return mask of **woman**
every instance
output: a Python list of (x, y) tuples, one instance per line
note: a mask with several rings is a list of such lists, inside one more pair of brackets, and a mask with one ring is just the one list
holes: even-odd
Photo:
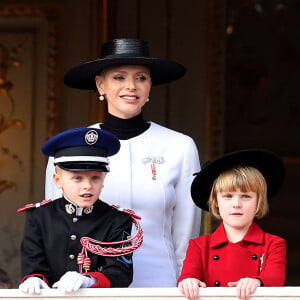
[[(143, 119), (142, 108), (149, 99), (151, 86), (171, 82), (183, 76), (186, 69), (181, 65), (172, 61), (150, 57), (147, 41), (135, 39), (116, 39), (103, 44), (101, 51), (101, 58), (81, 64), (70, 69), (65, 75), (65, 84), (70, 87), (82, 89), (98, 90), (101, 100), (107, 99), (108, 107), (108, 115), (106, 121), (102, 124), (94, 124), (93, 127), (100, 127), (113, 133), (120, 139), (121, 149), (118, 154), (110, 158), (110, 166), (114, 171), (106, 177), (105, 185), (100, 198), (110, 204), (132, 209), (142, 218), (141, 223), (144, 233), (144, 242), (141, 248), (136, 251), (133, 258), (134, 266), (134, 277), (131, 287), (159, 287), (176, 286), (176, 281), (181, 269), (187, 245), (189, 239), (200, 234), (201, 210), (194, 205), (190, 196), (190, 187), (194, 173), (199, 171), (200, 167), (198, 152), (194, 141), (189, 137), (159, 125), (153, 122), (147, 122)], [(47, 175), (46, 184), (46, 199), (54, 199), (60, 196), (55, 189), (51, 178)], [(47, 169), (47, 174), (51, 174), (53, 170), (53, 163), (50, 159)]]

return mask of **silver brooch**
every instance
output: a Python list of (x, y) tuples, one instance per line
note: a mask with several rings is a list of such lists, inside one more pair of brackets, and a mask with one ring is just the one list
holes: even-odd
[(262, 270), (263, 263), (264, 259), (264, 254), (262, 254), (262, 256), (260, 258), (260, 273)]
[(151, 162), (151, 163), (162, 164), (164, 162), (164, 158), (161, 156), (153, 156), (147, 155), (146, 157), (142, 159), (142, 162), (145, 164)]
[(147, 155), (146, 157), (142, 159), (142, 161), (144, 164), (151, 163), (151, 168), (152, 180), (156, 180), (157, 173), (156, 168), (156, 164), (162, 164), (164, 162), (164, 158), (161, 156), (153, 156)]

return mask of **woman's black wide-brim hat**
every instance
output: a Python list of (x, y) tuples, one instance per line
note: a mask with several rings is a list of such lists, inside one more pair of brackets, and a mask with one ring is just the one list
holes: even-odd
[(107, 42), (102, 45), (100, 58), (95, 60), (85, 62), (74, 67), (67, 71), (64, 77), (64, 83), (70, 87), (79, 89), (96, 90), (95, 76), (100, 74), (105, 68), (121, 65), (142, 65), (149, 68), (152, 81), (152, 85), (157, 85), (171, 82), (178, 79), (184, 75), (186, 70), (184, 66), (176, 62), (169, 60), (150, 57), (148, 44), (147, 41), (129, 38), (124, 38), (120, 39), (115, 39)]
[(269, 201), (279, 190), (284, 180), (285, 174), (285, 166), (279, 156), (272, 152), (261, 149), (248, 149), (229, 153), (212, 161), (209, 161), (204, 164), (201, 171), (197, 174), (192, 183), (191, 188), (191, 195), (194, 202), (197, 206), (207, 211), (209, 211), (208, 202), (213, 184), (216, 178), (224, 171), (240, 166), (250, 166), (259, 170), (265, 178), (267, 185), (267, 197)]

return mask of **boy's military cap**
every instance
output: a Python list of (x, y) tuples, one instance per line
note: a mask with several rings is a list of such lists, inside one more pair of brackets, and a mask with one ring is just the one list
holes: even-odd
[(45, 155), (54, 157), (54, 164), (65, 170), (72, 171), (96, 171), (109, 172), (109, 161), (108, 157), (117, 153), (120, 148), (120, 143), (117, 137), (116, 137), (111, 133), (102, 129), (82, 127), (84, 128), (75, 128), (64, 131), (56, 135), (43, 144), (42, 151)]

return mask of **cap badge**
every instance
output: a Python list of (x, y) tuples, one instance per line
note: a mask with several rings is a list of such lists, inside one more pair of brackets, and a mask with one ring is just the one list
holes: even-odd
[(97, 143), (98, 139), (98, 132), (94, 130), (89, 130), (85, 135), (85, 140), (86, 144), (91, 145), (95, 145), (93, 144)]

